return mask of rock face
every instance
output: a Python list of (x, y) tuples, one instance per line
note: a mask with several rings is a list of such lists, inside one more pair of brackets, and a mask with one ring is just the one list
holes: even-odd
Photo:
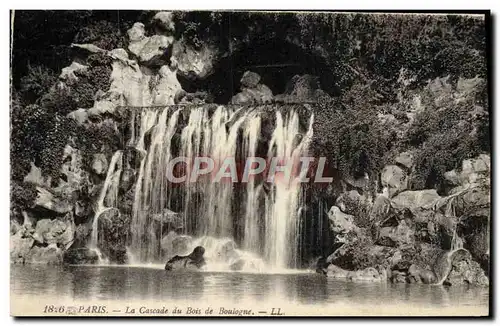
[(186, 256), (175, 256), (168, 261), (165, 266), (165, 270), (169, 271), (180, 270), (198, 270), (206, 264), (203, 256), (205, 251), (204, 247), (198, 246), (193, 251), (190, 255)]

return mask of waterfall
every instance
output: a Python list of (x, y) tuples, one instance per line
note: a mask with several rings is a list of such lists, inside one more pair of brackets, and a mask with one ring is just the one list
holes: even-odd
[(118, 189), (120, 177), (122, 170), (122, 151), (116, 151), (113, 155), (107, 171), (106, 177), (102, 188), (97, 201), (95, 213), (92, 225), (92, 231), (91, 236), (90, 247), (98, 251), (98, 221), (101, 214), (109, 208), (105, 206), (105, 201), (107, 193), (111, 193), (113, 199), (110, 201), (115, 201), (118, 195)]
[[(259, 206), (259, 198), (262, 187), (261, 185), (256, 186), (255, 178), (249, 178), (246, 188), (245, 224), (244, 235), (244, 248), (255, 253), (261, 253), (259, 231), (259, 211), (255, 208)], [(243, 149), (243, 153), (246, 153), (247, 158), (255, 157), (260, 133), (261, 123), (261, 118), (255, 112), (250, 118), (246, 125), (244, 130)]]
[[(267, 159), (268, 164), (276, 157), (281, 165), (289, 162), (293, 167), (289, 181), (277, 172), (275, 181), (265, 184), (266, 180), (250, 177), (247, 183), (236, 185), (228, 176), (230, 171), (238, 170), (238, 163), (245, 162), (246, 158), (258, 156), (259, 144), (263, 141), (262, 120), (263, 108), (238, 108), (223, 106), (200, 106), (194, 107), (171, 107), (162, 109), (150, 108), (143, 109), (137, 122), (133, 116), (131, 123), (133, 143), (129, 141), (129, 146), (135, 147), (142, 155), (136, 180), (132, 215), (130, 252), (139, 262), (163, 262), (167, 257), (162, 257), (161, 242), (163, 235), (163, 219), (158, 220), (152, 216), (177, 207), (182, 221), (183, 233), (196, 237), (197, 241), (192, 243), (204, 245), (209, 262), (231, 266), (252, 266), (262, 271), (264, 262), (272, 268), (279, 269), (298, 266), (298, 256), (300, 241), (300, 224), (299, 211), (302, 206), (302, 189), (297, 172), (301, 156), (306, 154), (312, 134), (313, 115), (309, 119), (309, 126), (305, 135), (301, 128), (298, 113), (293, 107), (282, 113), (278, 110), (275, 115), (276, 123), (268, 144)], [(168, 163), (175, 157), (182, 158), (187, 164), (180, 164), (180, 174), (186, 177), (184, 182), (173, 185), (166, 175)], [(194, 178), (192, 165), (198, 157), (212, 159), (215, 167), (211, 173)], [(228, 260), (220, 260), (220, 249), (230, 247), (234, 256)]]
[[(160, 112), (154, 109), (149, 109), (142, 112), (139, 133), (139, 138), (136, 145), (136, 149), (142, 152), (142, 156), (138, 176), (135, 188), (131, 225), (132, 239), (131, 250), (141, 253), (141, 260), (154, 260), (160, 253), (159, 243), (161, 239), (161, 226), (162, 220), (160, 217), (160, 235), (157, 231), (157, 221), (152, 218), (152, 214), (159, 213), (161, 214), (168, 204), (170, 193), (166, 177), (166, 167), (171, 158), (171, 141), (176, 129), (179, 110), (175, 111), (168, 120), (169, 109), (165, 109)], [(147, 151), (144, 147), (144, 137), (150, 131), (150, 144)]]
[[(299, 216), (298, 211), (302, 204), (299, 202), (301, 186), (296, 178), (279, 178), (279, 175), (272, 184), (271, 199), (266, 202), (265, 220), (266, 234), (265, 256), (274, 268), (286, 268), (288, 265), (297, 266), (298, 262), (299, 220)], [(300, 157), (307, 149), (308, 144), (312, 136), (312, 129), (313, 117), (311, 117), (308, 132), (298, 145), (295, 144), (297, 135), (299, 136), (299, 120), (297, 112), (290, 112), (286, 119), (284, 120), (279, 110), (276, 115), (276, 127), (269, 147), (268, 158), (275, 157), (284, 164), (295, 164), (300, 161)]]

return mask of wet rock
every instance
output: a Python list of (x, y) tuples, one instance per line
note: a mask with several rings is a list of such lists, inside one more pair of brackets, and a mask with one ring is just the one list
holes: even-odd
[(101, 213), (98, 220), (99, 236), (98, 246), (102, 253), (113, 263), (124, 264), (127, 260), (126, 249), (128, 234), (130, 227), (130, 217), (125, 214), (121, 214), (117, 208), (110, 208)]
[(92, 210), (91, 206), (90, 206), (88, 201), (84, 200), (78, 200), (75, 204), (75, 216), (81, 218), (85, 218), (89, 216), (91, 214)]
[(62, 249), (55, 244), (52, 244), (46, 247), (32, 247), (28, 253), (25, 258), (25, 263), (28, 264), (59, 265), (63, 262), (63, 254)]
[(174, 104), (175, 100), (175, 96), (178, 91), (182, 89), (181, 85), (178, 81), (176, 71), (168, 66), (169, 65), (164, 65), (159, 69), (158, 74), (158, 81), (151, 91), (152, 104), (156, 106), (163, 105), (167, 105)]
[(20, 264), (24, 263), (26, 257), (32, 247), (34, 243), (34, 239), (30, 236), (26, 236), (24, 230), (20, 230), (15, 234), (10, 236), (10, 257), (11, 263), (20, 263)]
[(108, 162), (105, 154), (101, 153), (93, 154), (92, 171), (95, 173), (99, 175), (105, 175), (107, 171), (108, 167)]
[(122, 171), (122, 172), (119, 186), (121, 191), (121, 192), (125, 193), (129, 191), (131, 189), (135, 182), (136, 174), (135, 170), (131, 168), (127, 168)]
[(63, 262), (66, 264), (76, 265), (87, 264), (94, 264), (98, 263), (99, 259), (98, 254), (93, 250), (86, 248), (72, 248), (63, 253)]
[(84, 224), (80, 224), (76, 226), (74, 241), (72, 247), (73, 248), (78, 248), (85, 247), (89, 240), (90, 240), (92, 229), (92, 227), (90, 223), (86, 223)]
[(435, 273), (430, 270), (426, 269), (415, 264), (413, 264), (409, 267), (408, 272), (408, 276), (412, 278), (416, 283), (433, 284), (437, 282), (437, 278), (435, 274)]
[(488, 278), (483, 271), (478, 263), (470, 259), (464, 259), (460, 260), (456, 260), (452, 263), (452, 267), (450, 272), (448, 276), (444, 282), (445, 285), (449, 285), (453, 286), (466, 284), (482, 286), (488, 286), (489, 282)]
[(190, 255), (186, 256), (175, 256), (168, 261), (165, 266), (165, 270), (169, 271), (176, 270), (197, 270), (201, 268), (206, 264), (205, 260), (203, 256), (205, 252), (204, 248), (200, 246), (197, 246)]
[(385, 166), (381, 174), (381, 181), (382, 187), (388, 187), (388, 194), (390, 198), (399, 193), (407, 189), (408, 189), (408, 178), (406, 173), (403, 169), (396, 165), (389, 165)]

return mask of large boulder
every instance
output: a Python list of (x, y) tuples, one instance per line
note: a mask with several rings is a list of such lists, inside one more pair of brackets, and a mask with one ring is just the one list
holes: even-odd
[(63, 263), (73, 265), (90, 264), (94, 264), (98, 263), (99, 259), (97, 252), (88, 248), (72, 248), (64, 252), (63, 257)]
[(332, 206), (328, 213), (328, 217), (330, 221), (330, 227), (335, 237), (335, 241), (341, 243), (348, 242), (350, 237), (356, 236), (359, 228), (355, 225), (354, 220), (354, 216), (347, 214), (343, 213), (338, 207)]
[(384, 167), (381, 174), (381, 181), (382, 187), (386, 187), (388, 191), (388, 194), (390, 198), (403, 191), (408, 189), (408, 177), (406, 172), (400, 167), (396, 165), (389, 165)]
[(34, 208), (38, 210), (46, 210), (59, 215), (65, 214), (73, 210), (73, 205), (69, 201), (58, 196), (47, 189), (37, 186), (36, 188), (37, 192), (37, 196), (35, 200)]
[(182, 39), (174, 43), (172, 50), (172, 55), (170, 59), (172, 68), (176, 69), (178, 74), (187, 79), (192, 81), (198, 79), (204, 79), (213, 73), (215, 62), (218, 56), (218, 52), (217, 47), (205, 42), (195, 49), (193, 46), (189, 45)]
[(42, 244), (50, 245), (52, 244), (59, 245), (63, 247), (69, 247), (73, 243), (76, 227), (73, 220), (71, 215), (65, 218), (47, 219), (43, 219), (38, 221), (36, 225), (35, 230), (33, 237), (37, 243)]
[(412, 211), (417, 211), (421, 209), (432, 209), (433, 207), (438, 201), (441, 198), (435, 189), (424, 189), (426, 190), (410, 191), (405, 191), (392, 198), (392, 201), (395, 207), (400, 208), (407, 208)]
[(68, 84), (72, 84), (78, 81), (77, 73), (81, 73), (87, 71), (88, 67), (88, 66), (85, 65), (75, 61), (73, 61), (70, 66), (63, 68), (61, 73), (59, 77), (59, 80), (63, 81), (63, 82)]
[(31, 249), (28, 253), (25, 258), (25, 263), (28, 264), (59, 265), (63, 262), (63, 253), (62, 249), (55, 244), (50, 245), (45, 247), (39, 247), (35, 246), (31, 248)]
[(173, 12), (162, 11), (157, 13), (156, 13), (154, 17), (153, 18), (153, 22), (158, 28), (159, 26), (158, 32), (162, 33), (166, 33), (170, 35), (174, 33), (175, 32), (175, 28), (174, 17)]
[(257, 73), (249, 71), (246, 71), (243, 75), (240, 81), (240, 82), (243, 87), (250, 88), (255, 88), (259, 84), (261, 77)]
[(154, 35), (148, 38), (145, 34), (145, 28), (143, 23), (135, 23), (127, 32), (130, 42), (128, 48), (130, 52), (136, 56), (141, 64), (148, 66), (154, 65), (159, 66), (164, 65), (166, 62), (167, 56), (166, 56), (168, 49), (172, 44), (174, 40), (172, 36), (158, 35)]

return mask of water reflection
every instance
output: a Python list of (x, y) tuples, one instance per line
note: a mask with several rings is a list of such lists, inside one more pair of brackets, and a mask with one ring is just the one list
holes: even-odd
[(330, 279), (317, 274), (253, 274), (202, 272), (167, 272), (161, 269), (130, 267), (103, 267), (81, 266), (52, 267), (42, 266), (11, 266), (11, 292), (16, 295), (53, 296), (78, 300), (118, 300), (131, 301), (141, 299), (171, 302), (186, 300), (200, 300), (217, 303), (221, 298), (237, 304), (249, 299), (259, 302), (271, 299), (290, 303), (309, 304), (324, 304), (341, 303), (386, 305), (387, 304), (409, 303), (425, 306), (449, 306), (488, 305), (488, 289), (473, 287), (447, 287), (415, 284), (365, 283), (355, 283)]

